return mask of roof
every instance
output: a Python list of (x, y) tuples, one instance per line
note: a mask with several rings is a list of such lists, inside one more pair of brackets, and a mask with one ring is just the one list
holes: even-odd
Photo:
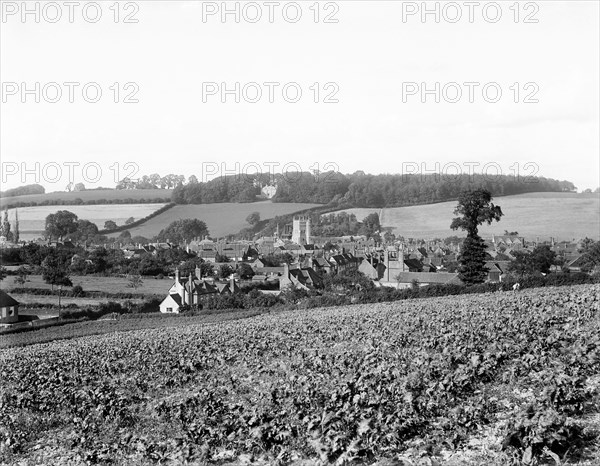
[(423, 264), (419, 261), (415, 259), (405, 259), (404, 262), (404, 264), (410, 268), (420, 270), (423, 268)]
[(270, 267), (266, 266), (268, 267), (256, 267), (254, 271), (258, 274), (282, 274), (284, 270), (283, 266), (274, 267)]
[(7, 307), (18, 306), (19, 302), (17, 301), (5, 292), (1, 290), (0, 291), (0, 307), (2, 308)]
[(163, 304), (170, 298), (180, 307), (182, 306), (182, 300), (179, 294), (173, 293), (171, 293), (160, 303)]
[(322, 257), (317, 257), (319, 258), (313, 258), (313, 263), (315, 263), (319, 266), (322, 267), (331, 267), (331, 265), (326, 259)]
[(485, 263), (485, 267), (487, 268), (489, 272), (498, 272), (503, 273), (503, 271), (501, 267), (495, 262), (491, 261), (486, 261)]
[(321, 277), (311, 268), (303, 268), (301, 269), (293, 269), (289, 270), (290, 278), (293, 277), (301, 284), (305, 286), (308, 284), (319, 286), (323, 283), (322, 282)]

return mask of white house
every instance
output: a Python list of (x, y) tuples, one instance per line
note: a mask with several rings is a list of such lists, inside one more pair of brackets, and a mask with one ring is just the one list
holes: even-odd
[(213, 284), (201, 279), (201, 272), (199, 267), (196, 267), (195, 273), (195, 277), (190, 273), (188, 279), (180, 279), (179, 270), (175, 270), (175, 279), (174, 283), (170, 289), (167, 296), (161, 303), (159, 307), (161, 313), (179, 313), (183, 306), (198, 305), (204, 296), (217, 293), (217, 289)]
[(19, 303), (13, 298), (5, 292), (0, 289), (0, 324), (6, 324), (18, 322), (19, 318), (18, 315), (18, 311)]

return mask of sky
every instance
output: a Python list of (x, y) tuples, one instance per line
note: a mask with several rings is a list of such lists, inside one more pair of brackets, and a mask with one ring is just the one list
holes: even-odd
[(70, 181), (91, 187), (113, 187), (119, 179), (157, 173), (195, 175), (202, 181), (222, 175), (256, 172), (271, 173), (335, 169), (345, 173), (469, 173), (537, 175), (571, 181), (580, 189), (600, 187), (599, 1), (480, 2), (476, 8), (465, 2), (425, 2), (430, 13), (423, 16), (423, 2), (382, 1), (290, 2), (195, 2), (191, 1), (79, 2), (74, 8), (63, 2), (25, 2), (31, 13), (22, 16), (22, 2), (3, 2), (0, 24), (0, 149), (2, 190), (36, 182), (50, 191), (63, 190)]

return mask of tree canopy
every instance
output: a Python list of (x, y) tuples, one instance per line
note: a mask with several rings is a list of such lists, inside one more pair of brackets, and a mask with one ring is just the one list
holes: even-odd
[(189, 242), (195, 238), (201, 238), (210, 234), (205, 222), (198, 219), (181, 219), (175, 221), (168, 225), (165, 229), (161, 230), (157, 237), (159, 241), (169, 241), (170, 243), (177, 244), (185, 242)]
[(260, 222), (260, 213), (255, 211), (255, 212), (250, 213), (247, 217), (246, 220), (250, 225), (254, 226)]
[(71, 212), (66, 210), (60, 210), (53, 214), (49, 214), (46, 218), (45, 225), (45, 234), (50, 239), (62, 240), (65, 236), (78, 230), (78, 216)]

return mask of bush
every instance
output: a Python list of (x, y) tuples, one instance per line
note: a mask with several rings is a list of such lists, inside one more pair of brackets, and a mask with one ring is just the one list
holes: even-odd
[(85, 296), (85, 292), (81, 286), (80, 285), (76, 285), (72, 287), (71, 294), (74, 297), (83, 297)]
[(152, 313), (156, 313), (160, 311), (159, 307), (161, 302), (161, 300), (157, 298), (152, 298), (141, 303), (137, 304), (132, 308), (132, 313), (137, 314), (144, 313), (142, 314)]

